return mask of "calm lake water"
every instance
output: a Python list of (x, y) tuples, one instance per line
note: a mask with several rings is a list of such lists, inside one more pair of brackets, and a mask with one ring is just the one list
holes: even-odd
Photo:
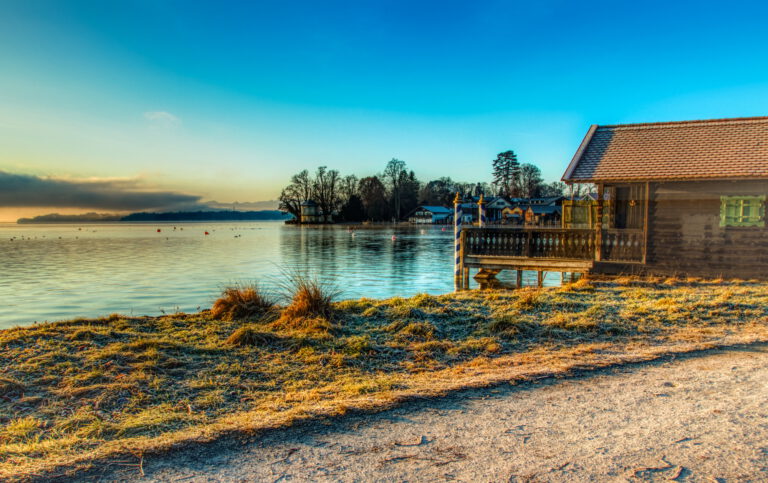
[[(257, 281), (269, 288), (277, 287), (286, 269), (315, 275), (324, 280), (335, 281), (342, 291), (342, 298), (408, 296), (420, 293), (440, 294), (453, 291), (452, 260), (452, 228), (398, 226), (358, 227), (352, 235), (345, 226), (313, 227), (286, 226), (281, 222), (225, 223), (46, 225), (0, 224), (0, 328), (40, 321), (103, 316), (114, 312), (129, 315), (155, 315), (180, 311), (191, 312), (210, 307), (223, 287), (234, 282)], [(547, 284), (559, 283), (559, 274), (548, 275)]]

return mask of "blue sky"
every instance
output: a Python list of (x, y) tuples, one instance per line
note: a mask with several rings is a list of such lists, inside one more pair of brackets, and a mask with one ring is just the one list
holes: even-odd
[(68, 180), (113, 179), (146, 189), (170, 190), (226, 202), (274, 199), (292, 173), (323, 164), (360, 176), (377, 173), (391, 157), (403, 158), (423, 181), (443, 175), (466, 181), (489, 180), (491, 159), (501, 150), (514, 149), (522, 161), (538, 164), (548, 179), (558, 179), (590, 124), (768, 115), (768, 31), (765, 27), (768, 8), (763, 2), (638, 2), (496, 1), (454, 2), (377, 1), (333, 2), (70, 1), (2, 0), (0, 14), (0, 171)]

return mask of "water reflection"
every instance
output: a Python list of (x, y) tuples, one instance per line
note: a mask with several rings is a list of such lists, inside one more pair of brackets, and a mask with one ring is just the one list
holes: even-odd
[[(229, 223), (58, 225), (28, 225), (0, 224), (0, 328), (37, 321), (100, 316), (115, 312), (131, 315), (150, 315), (176, 311), (193, 311), (210, 305), (225, 284), (237, 281), (257, 280), (268, 286), (278, 286), (286, 269), (313, 272), (326, 281), (337, 281), (345, 298), (407, 296), (422, 292), (438, 294), (454, 290), (452, 232), (438, 227), (360, 227), (352, 231), (343, 226), (321, 227), (294, 227), (275, 222), (255, 223)], [(509, 282), (515, 274), (503, 271), (498, 277), (501, 282)], [(560, 279), (551, 273), (544, 283), (555, 284)], [(535, 274), (531, 273), (525, 283), (535, 283)], [(469, 287), (478, 287), (472, 279)]]

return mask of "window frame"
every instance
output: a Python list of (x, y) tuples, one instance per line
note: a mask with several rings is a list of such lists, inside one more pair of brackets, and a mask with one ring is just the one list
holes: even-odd
[[(720, 227), (726, 228), (735, 227), (765, 227), (765, 209), (766, 195), (736, 195), (732, 196), (724, 195), (720, 197)], [(758, 208), (756, 215), (744, 215), (744, 210), (745, 206)], [(729, 206), (734, 207), (738, 210), (739, 214), (731, 217), (728, 216), (728, 210)]]

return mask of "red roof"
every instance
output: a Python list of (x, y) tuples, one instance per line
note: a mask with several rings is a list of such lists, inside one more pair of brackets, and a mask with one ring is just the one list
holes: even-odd
[(568, 182), (638, 181), (758, 178), (768, 178), (768, 117), (754, 117), (692, 121), (592, 126), (583, 141), (562, 179)]

